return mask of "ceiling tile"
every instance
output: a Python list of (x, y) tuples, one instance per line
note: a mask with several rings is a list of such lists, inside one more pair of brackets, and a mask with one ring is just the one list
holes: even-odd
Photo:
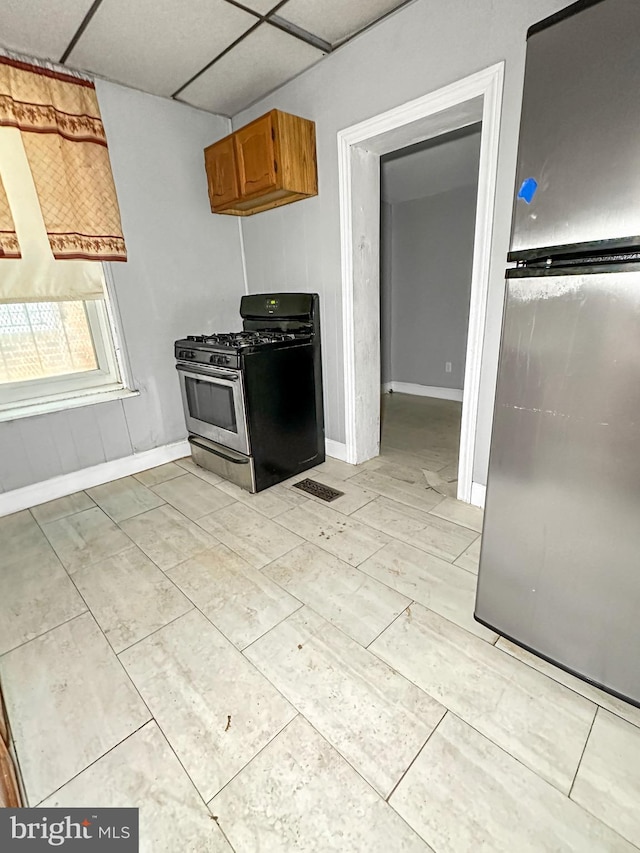
[(3, 47), (37, 57), (58, 61), (61, 57), (92, 4), (92, 0), (50, 0), (45, 4), (40, 0), (0, 0), (0, 42)]
[(68, 64), (157, 95), (169, 96), (247, 30), (257, 22), (255, 17), (222, 0), (189, 0), (188, 4), (169, 0), (104, 0), (68, 59)]
[(406, 0), (351, 0), (347, 3), (342, 0), (290, 0), (278, 11), (277, 15), (332, 44), (354, 34), (386, 13), (401, 5)]
[(276, 88), (320, 59), (324, 55), (321, 51), (267, 24), (262, 24), (180, 94), (180, 99), (194, 106), (217, 113), (232, 116), (263, 95)]

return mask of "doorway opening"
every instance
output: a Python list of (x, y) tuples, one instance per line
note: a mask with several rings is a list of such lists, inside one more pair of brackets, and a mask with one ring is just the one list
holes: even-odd
[(447, 497), (457, 497), (459, 449), (474, 240), (481, 133), (481, 123), (475, 123), (381, 156), (380, 253), (380, 287), (381, 419), (380, 456), (401, 467), (401, 477), (422, 485), (426, 482), (432, 489)]
[(457, 498), (480, 505), (483, 488), (473, 489), (473, 465), (490, 257), (504, 64), (500, 63), (458, 82), (341, 131), (338, 135), (341, 226), (346, 449), (346, 461), (358, 464), (379, 454), (380, 430), (380, 157), (386, 154), (482, 121), (471, 289), (462, 404)]

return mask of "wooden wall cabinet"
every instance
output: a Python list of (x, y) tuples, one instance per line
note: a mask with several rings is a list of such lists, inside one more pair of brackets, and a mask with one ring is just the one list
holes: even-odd
[(209, 194), (212, 212), (245, 216), (317, 195), (317, 173), (314, 122), (277, 110), (273, 110), (206, 148), (204, 152)]

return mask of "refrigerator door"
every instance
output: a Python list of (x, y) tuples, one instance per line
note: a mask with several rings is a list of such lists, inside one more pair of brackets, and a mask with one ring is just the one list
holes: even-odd
[(587, 243), (587, 248), (612, 248), (640, 245), (640, 112), (638, 96), (640, 89), (640, 53), (637, 42), (640, 31), (640, 3), (635, 0), (604, 0), (548, 27), (532, 33), (528, 40), (515, 195), (521, 190), (525, 198), (515, 197), (510, 259), (560, 253), (557, 248)]
[(640, 441), (640, 272), (509, 279), (507, 289), (475, 617), (502, 634), (608, 690), (640, 704)]

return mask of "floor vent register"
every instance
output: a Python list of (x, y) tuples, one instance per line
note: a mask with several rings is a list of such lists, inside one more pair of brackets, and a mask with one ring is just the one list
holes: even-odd
[(330, 502), (343, 495), (344, 493), (311, 479), (307, 478), (295, 484), (294, 487), (325, 501)]

